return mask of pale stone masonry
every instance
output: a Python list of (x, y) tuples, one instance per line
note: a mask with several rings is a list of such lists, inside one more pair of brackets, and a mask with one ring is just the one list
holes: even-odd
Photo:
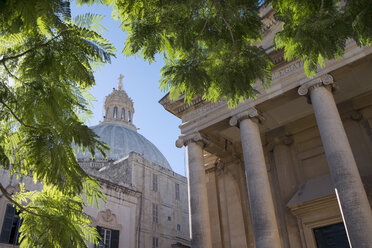
[[(204, 101), (201, 96), (195, 97), (188, 105), (181, 96), (177, 101), (170, 101), (168, 94), (159, 101), (167, 111), (181, 119), (180, 139), (176, 141), (177, 146), (186, 145), (182, 141), (198, 132), (198, 140), (206, 140), (197, 150), (189, 149), (188, 168), (190, 172), (189, 185), (191, 205), (196, 204), (192, 199), (203, 199), (201, 208), (191, 208), (192, 237), (199, 237), (191, 241), (192, 247), (208, 247), (225, 248), (240, 247), (323, 248), (372, 247), (372, 108), (372, 47), (360, 47), (352, 40), (347, 40), (344, 56), (337, 60), (327, 61), (312, 79), (305, 75), (302, 61), (284, 61), (283, 52), (273, 50), (273, 39), (276, 33), (281, 30), (281, 23), (275, 19), (273, 10), (268, 7), (261, 10), (261, 15), (265, 24), (261, 46), (265, 48), (275, 65), (272, 70), (272, 86), (265, 90), (259, 83), (255, 87), (259, 93), (256, 99), (249, 99), (232, 109), (228, 108), (225, 99), (214, 103)], [(211, 244), (200, 240), (199, 233), (209, 235), (202, 240), (211, 240)], [(204, 159), (195, 163), (195, 157)], [(203, 157), (199, 154), (203, 148)]]
[(184, 144), (187, 148), (187, 159), (189, 164), (188, 171), (188, 178), (189, 192), (193, 192), (193, 194), (189, 196), (190, 201), (189, 202), (191, 230), (192, 233), (191, 238), (191, 246), (196, 248), (211, 247), (211, 237), (209, 224), (208, 201), (205, 196), (207, 193), (205, 173), (203, 173), (204, 169), (203, 154), (203, 147), (208, 144), (208, 141), (202, 138), (199, 133), (194, 133), (189, 136), (183, 137), (177, 140), (177, 146), (181, 148)]
[[(98, 248), (104, 247), (117, 248), (166, 248), (189, 247), (190, 243), (187, 181), (185, 177), (174, 172), (166, 159), (154, 144), (138, 133), (133, 121), (134, 108), (133, 102), (122, 88), (121, 75), (118, 89), (113, 89), (112, 93), (106, 97), (105, 106), (105, 116), (103, 122), (96, 126), (91, 127), (101, 140), (110, 146), (111, 150), (107, 152), (106, 160), (97, 150), (97, 155), (93, 161), (89, 152), (77, 151), (78, 162), (83, 169), (100, 183), (103, 193), (108, 197), (106, 202), (100, 201), (100, 208), (85, 207), (84, 211), (92, 217), (92, 225), (96, 227), (106, 244), (100, 244)], [(16, 247), (17, 235), (20, 221), (15, 210), (6, 198), (0, 195), (0, 247)], [(10, 193), (16, 192), (20, 181), (14, 177), (9, 178), (9, 171), (0, 170), (0, 180)], [(41, 184), (34, 184), (30, 178), (21, 179), (28, 190), (39, 190), (43, 188)], [(89, 244), (89, 248), (96, 247), (92, 244)], [(202, 169), (202, 157), (199, 162)], [(202, 148), (199, 152), (202, 156)], [(203, 194), (207, 193), (205, 188)], [(197, 170), (196, 174), (201, 175)]]
[(238, 123), (242, 140), (242, 147), (245, 167), (245, 171), (251, 208), (253, 225), (255, 232), (255, 240), (257, 247), (281, 247), (279, 240), (279, 232), (278, 232), (273, 201), (268, 177), (266, 167), (259, 130), (258, 123), (259, 121), (257, 111), (253, 108), (252, 110), (234, 117), (229, 122), (234, 126)]

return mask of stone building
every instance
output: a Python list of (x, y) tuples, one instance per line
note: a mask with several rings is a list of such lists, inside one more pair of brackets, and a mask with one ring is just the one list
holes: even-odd
[[(161, 152), (147, 139), (138, 133), (133, 121), (134, 110), (132, 101), (122, 88), (121, 77), (118, 89), (114, 89), (112, 93), (106, 97), (105, 106), (106, 114), (103, 121), (99, 125), (91, 127), (104, 142), (110, 146), (111, 150), (107, 152), (107, 160), (98, 151), (94, 160), (90, 158), (90, 154), (78, 151), (77, 156), (80, 166), (89, 174), (98, 180), (107, 198), (107, 202), (100, 202), (100, 209), (87, 207), (84, 211), (91, 216), (93, 221), (103, 239), (104, 244), (100, 244), (97, 248), (142, 248), (189, 247), (189, 222), (188, 205), (187, 182), (185, 177), (174, 172)], [(20, 222), (14, 207), (10, 204), (5, 197), (0, 197), (0, 214), (1, 234), (0, 247), (13, 247), (17, 240), (17, 232)], [(9, 177), (8, 171), (1, 170), (0, 179), (2, 183), (11, 192), (16, 192), (19, 181)], [(27, 188), (34, 190), (40, 190), (42, 186), (33, 184), (32, 179), (27, 178), (23, 180)], [(91, 248), (95, 245), (89, 245)]]
[(275, 20), (273, 10), (268, 7), (261, 11), (264, 24), (262, 44), (275, 63), (272, 73), (272, 87), (266, 90), (257, 84), (258, 95), (257, 99), (249, 99), (230, 110), (224, 100), (213, 103), (204, 101), (201, 97), (196, 97), (189, 105), (181, 98), (172, 102), (167, 95), (159, 101), (165, 109), (182, 120), (180, 127), (181, 135), (175, 144), (179, 147), (186, 146), (188, 159), (188, 176), (190, 192), (191, 236), (191, 247), (237, 248), (242, 247), (273, 248), (277, 247), (288, 248), (335, 248), (354, 247), (372, 247), (372, 214), (370, 205), (372, 198), (372, 47), (359, 47), (352, 39), (347, 42), (344, 56), (337, 60), (327, 61), (314, 78), (306, 78), (301, 61), (284, 61), (283, 52), (272, 49), (274, 34), (281, 30), (281, 23)]

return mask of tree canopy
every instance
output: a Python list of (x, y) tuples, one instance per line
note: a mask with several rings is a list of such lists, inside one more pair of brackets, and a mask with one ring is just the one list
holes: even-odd
[[(228, 0), (111, 0), (105, 3), (114, 6), (114, 15), (121, 20), (122, 29), (129, 33), (124, 50), (124, 55), (139, 55), (150, 62), (154, 61), (156, 53), (164, 56), (165, 64), (161, 72), (160, 87), (165, 91), (170, 90), (170, 95), (174, 100), (183, 93), (189, 102), (196, 94), (202, 95), (206, 100), (215, 101), (221, 98), (226, 98), (230, 106), (236, 105), (239, 101), (257, 96), (253, 85), (258, 81), (269, 87), (271, 80), (271, 69), (273, 65), (265, 50), (257, 45), (261, 42), (263, 25), (260, 13), (260, 8), (270, 5), (275, 12), (275, 17), (282, 22), (282, 31), (275, 36), (275, 48), (284, 50), (285, 60), (298, 59), (304, 61), (305, 71), (309, 77), (315, 75), (318, 65), (323, 65), (324, 61), (342, 56), (347, 39), (353, 39), (361, 46), (372, 45), (372, 5), (369, 0), (347, 1), (335, 0)], [(83, 1), (91, 4), (94, 0)]]
[(30, 176), (44, 185), (42, 192), (26, 192), (24, 189), (13, 197), (6, 190), (6, 185), (0, 185), (1, 192), (22, 212), (23, 224), (20, 229), (21, 247), (87, 247), (86, 241), (96, 242), (97, 234), (90, 225), (90, 218), (84, 214), (82, 194), (86, 195), (86, 202), (92, 204), (103, 197), (98, 182), (86, 174), (78, 164), (72, 144), (81, 149), (87, 149), (94, 156), (96, 149), (103, 153), (107, 146), (99, 140), (95, 133), (84, 124), (84, 117), (91, 115), (87, 90), (94, 84), (93, 70), (101, 64), (109, 62), (115, 51), (114, 47), (100, 35), (100, 16), (88, 14), (71, 18), (70, 1), (60, 0), (40, 0), (34, 1), (20, 0), (0, 1), (0, 161), (0, 167), (8, 170), (19, 178)]
[[(86, 202), (92, 204), (105, 196), (100, 192), (98, 183), (79, 167), (72, 144), (81, 149), (88, 149), (93, 157), (97, 148), (102, 153), (107, 148), (84, 123), (84, 118), (90, 117), (88, 89), (94, 85), (93, 71), (99, 66), (108, 62), (115, 53), (115, 49), (102, 35), (101, 17), (93, 13), (71, 18), (70, 0), (0, 0), (0, 167), (9, 170), (18, 177), (29, 176), (44, 184), (42, 192), (28, 192), (23, 188), (15, 195), (11, 196), (0, 182), (0, 191), (22, 212), (21, 216), (24, 220), (21, 230), (22, 247), (86, 247), (86, 241), (96, 242), (97, 234), (90, 225), (89, 217), (82, 212)], [(253, 86), (258, 81), (266, 87), (270, 87), (272, 62), (266, 51), (259, 44), (262, 38), (262, 20), (259, 9), (269, 5), (274, 9), (277, 20), (282, 21), (282, 31), (275, 36), (275, 48), (284, 50), (286, 60), (298, 59), (304, 61), (305, 71), (309, 77), (315, 75), (318, 65), (322, 65), (324, 61), (342, 56), (346, 41), (353, 38), (360, 46), (372, 45), (372, 5), (369, 0), (346, 1), (336, 0), (128, 0), (76, 0), (77, 4), (105, 4), (113, 7), (113, 16), (121, 21), (122, 28), (128, 35), (123, 52), (126, 56), (137, 55), (152, 63), (160, 53), (166, 63), (161, 72), (160, 87), (174, 99), (183, 94), (188, 102), (197, 94), (212, 102), (225, 97), (231, 107), (245, 99), (255, 97), (257, 93)], [(83, 191), (86, 196), (85, 202), (82, 196)]]

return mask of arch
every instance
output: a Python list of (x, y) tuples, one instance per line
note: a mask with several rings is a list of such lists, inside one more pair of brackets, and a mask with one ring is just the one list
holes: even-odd
[(113, 118), (117, 118), (118, 107), (117, 109), (116, 105), (113, 110)]
[(121, 119), (124, 120), (125, 120), (125, 110), (123, 107), (121, 110)]
[(109, 108), (108, 106), (106, 110), (106, 114), (105, 118), (107, 119), (109, 116)]

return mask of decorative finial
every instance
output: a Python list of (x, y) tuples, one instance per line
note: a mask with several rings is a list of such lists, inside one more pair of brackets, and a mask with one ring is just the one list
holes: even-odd
[(122, 82), (122, 81), (124, 77), (121, 73), (118, 79), (119, 83), (118, 84), (118, 90), (122, 90), (123, 85)]

